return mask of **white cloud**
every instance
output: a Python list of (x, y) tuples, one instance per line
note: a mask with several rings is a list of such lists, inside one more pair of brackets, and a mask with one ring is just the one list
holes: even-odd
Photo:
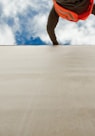
[(78, 23), (66, 21), (67, 20), (60, 19), (60, 21), (56, 29), (56, 33), (58, 41), (62, 44), (64, 43), (65, 45), (66, 41), (68, 41), (66, 42), (70, 41), (71, 45), (83, 45), (81, 44), (90, 45), (95, 45), (95, 17), (94, 15), (90, 15), (88, 19), (84, 21), (79, 21)]
[(0, 24), (0, 45), (11, 45), (15, 44), (15, 40), (14, 35), (12, 32), (11, 28), (6, 24), (2, 24), (1, 26)]
[(21, 13), (26, 9), (29, 4), (30, 4), (31, 0), (24, 1), (22, 0), (17, 1), (19, 0), (11, 0), (13, 1), (9, 0), (4, 0), (0, 3), (2, 3), (3, 9), (3, 14), (6, 16), (14, 16), (19, 13)]
[[(6, 36), (8, 32), (6, 31), (9, 29), (6, 29), (7, 24), (7, 23), (5, 20), (11, 17), (14, 19), (14, 23), (16, 23), (12, 26), (9, 26), (10, 28), (11, 33), (15, 33), (17, 30), (20, 31), (21, 31), (21, 27), (20, 20), (21, 22), (19, 15), (25, 17), (26, 19), (27, 20), (23, 21), (23, 24), (26, 23), (26, 25), (24, 29), (27, 29), (29, 31), (30, 37), (34, 30), (35, 33), (36, 34), (31, 36), (36, 36), (41, 38), (43, 41), (45, 33), (48, 34), (45, 32), (44, 34), (44, 32), (46, 28), (46, 22), (47, 20), (45, 11), (50, 9), (50, 7), (49, 7), (51, 2), (47, 2), (46, 0), (40, 0), (42, 1), (37, 0), (33, 1), (34, 0), (29, 0), (25, 1), (21, 0), (17, 1), (19, 0), (6, 0), (8, 1), (4, 0), (2, 1), (0, 0), (0, 4), (2, 5), (2, 14), (1, 18), (2, 20), (1, 22), (5, 24), (5, 22), (6, 24), (6, 25), (5, 25), (3, 25), (3, 28), (2, 28), (6, 34)], [(31, 15), (33, 11), (34, 12), (37, 14), (31, 18), (30, 19), (27, 15), (27, 12), (29, 9), (30, 8), (32, 12), (30, 13)], [(2, 36), (3, 42), (4, 40), (5, 39), (6, 39), (4, 35), (3, 37), (2, 30), (0, 33)], [(1, 44), (2, 44), (1, 40), (0, 43)], [(5, 29), (4, 28), (4, 26), (5, 26)]]

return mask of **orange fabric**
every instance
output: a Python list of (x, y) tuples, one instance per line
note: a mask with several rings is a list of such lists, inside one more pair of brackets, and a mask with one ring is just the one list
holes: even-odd
[(76, 22), (80, 20), (84, 20), (88, 18), (87, 17), (91, 14), (93, 7), (94, 3), (93, 5), (94, 1), (95, 0), (90, 0), (90, 4), (86, 12), (82, 13), (83, 14), (78, 14), (65, 8), (64, 8), (58, 4), (57, 5), (56, 0), (53, 0), (54, 4), (55, 11), (56, 11), (59, 16), (70, 21)]

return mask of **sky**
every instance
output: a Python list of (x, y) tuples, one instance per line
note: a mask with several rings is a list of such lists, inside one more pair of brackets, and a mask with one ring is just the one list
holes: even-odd
[[(26, 0), (28, 1), (20, 0), (0, 0), (0, 45), (36, 45), (34, 46), (43, 45), (52, 45), (52, 44), (47, 33), (46, 28), (48, 16), (53, 4), (52, 0), (46, 1), (48, 0)], [(55, 31), (60, 45), (95, 45), (95, 16), (91, 14), (88, 18), (88, 20), (76, 22), (78, 23), (68, 21), (61, 18), (60, 19)]]

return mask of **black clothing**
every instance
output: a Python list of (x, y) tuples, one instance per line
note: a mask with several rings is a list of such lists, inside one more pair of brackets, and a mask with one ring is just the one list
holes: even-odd
[[(58, 22), (59, 18), (59, 17), (54, 8), (55, 7), (53, 7), (49, 15), (47, 25), (47, 31), (51, 40), (53, 44), (54, 45), (58, 45), (57, 39), (56, 38), (55, 31), (54, 31)], [(92, 14), (94, 14), (95, 16), (95, 3), (93, 7)]]
[(75, 13), (80, 14), (86, 11), (88, 8), (90, 1), (91, 0), (56, 0), (57, 3), (63, 7), (72, 11), (77, 12)]

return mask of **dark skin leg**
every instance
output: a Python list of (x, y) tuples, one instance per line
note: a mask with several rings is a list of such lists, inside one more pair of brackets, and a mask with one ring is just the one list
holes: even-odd
[(54, 7), (53, 7), (49, 15), (48, 20), (47, 27), (47, 31), (51, 40), (53, 44), (54, 45), (58, 45), (57, 39), (56, 38), (55, 31), (54, 31), (58, 22), (59, 18), (58, 14), (56, 13)]
[[(59, 17), (54, 8), (55, 7), (53, 7), (49, 15), (48, 20), (47, 27), (47, 31), (51, 40), (53, 44), (54, 45), (58, 45), (58, 42), (56, 38), (55, 31), (54, 31), (59, 20)], [(93, 7), (92, 14), (94, 14), (95, 16), (95, 3)]]

